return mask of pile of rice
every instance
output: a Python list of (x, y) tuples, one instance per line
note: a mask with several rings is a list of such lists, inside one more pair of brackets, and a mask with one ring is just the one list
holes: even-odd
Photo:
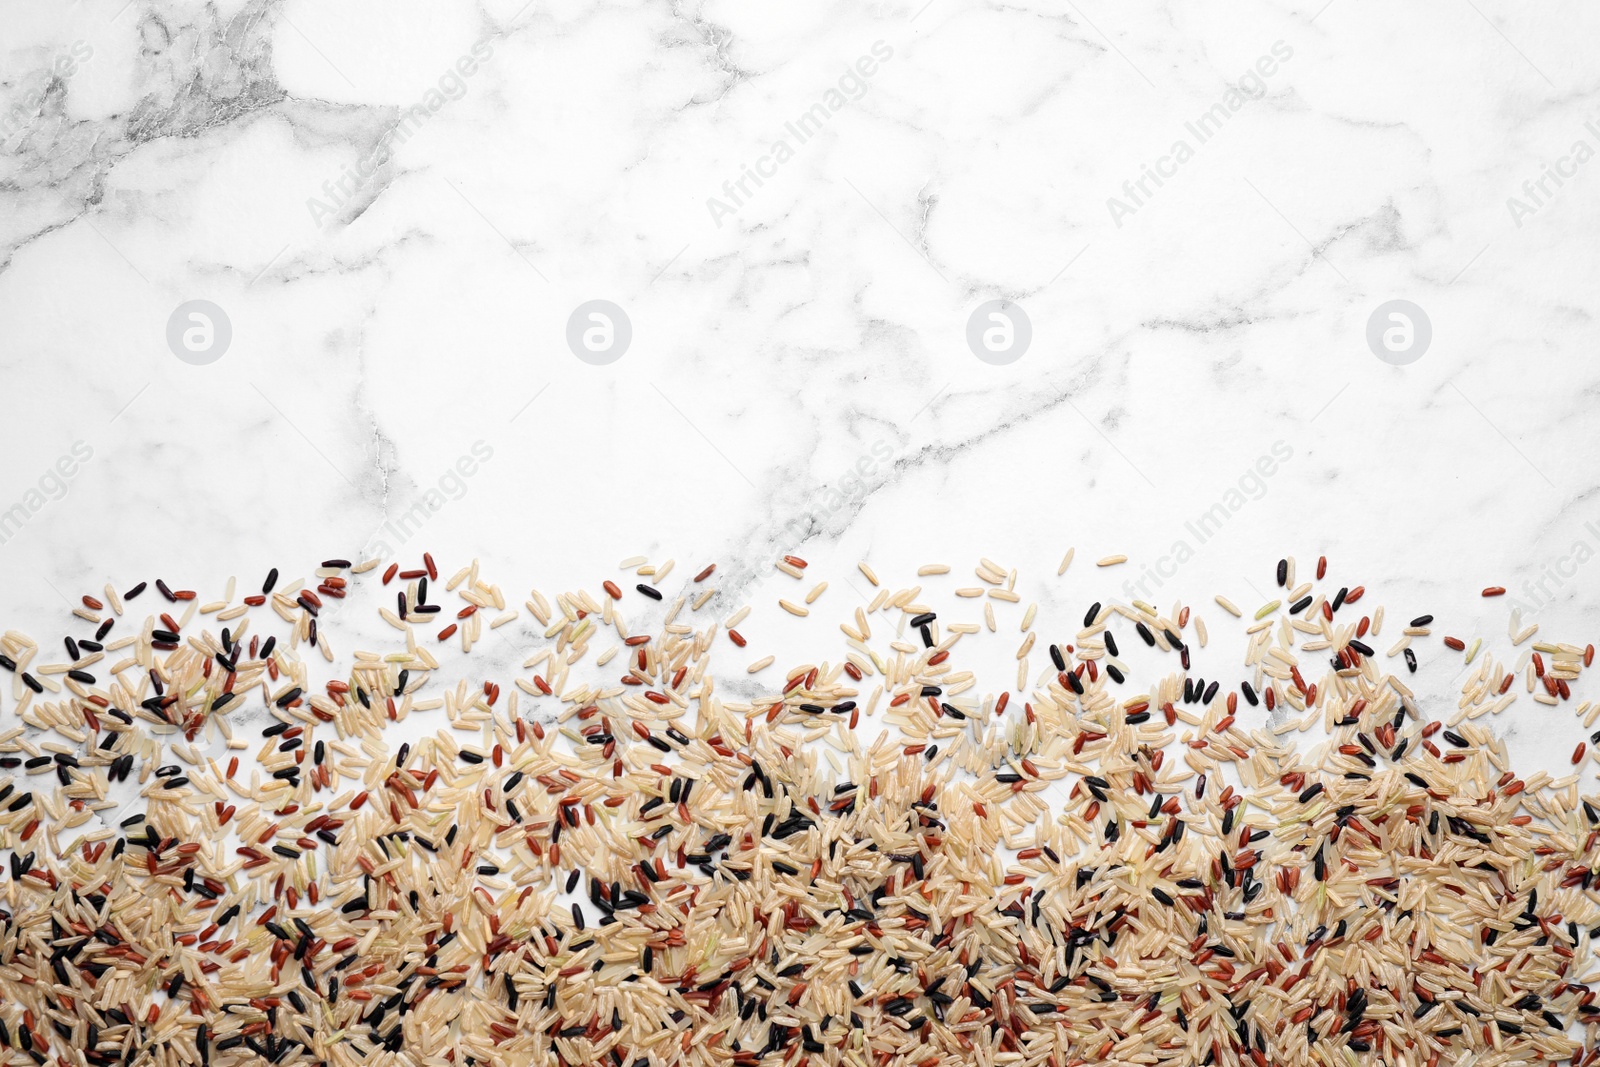
[[(980, 684), (961, 653), (996, 628), (992, 604), (1019, 605), (1015, 575), (985, 559), (948, 609), (884, 587), (843, 625), (840, 659), (747, 676), (741, 620), (695, 621), (709, 600), (708, 567), (677, 598), (661, 591), (672, 567), (629, 561), (651, 583), (531, 597), (517, 608), (472, 565), (443, 581), (431, 558), (409, 572), (328, 560), (311, 579), (209, 602), (166, 584), (84, 598), (56, 652), (13, 630), (0, 643), (13, 683), (0, 728), (0, 845), (10, 869), (0, 919), (0, 1063), (197, 1063), (753, 1065), (1408, 1064), (1595, 1063), (1598, 802), (1580, 797), (1578, 775), (1518, 777), (1480, 716), (1506, 708), (1519, 672), (1538, 701), (1564, 706), (1593, 647), (1538, 643), (1509, 671), (1474, 646), (1462, 700), (1439, 719), (1384, 664), (1409, 664), (1432, 619), (1416, 618), (1387, 654), (1372, 648), (1383, 614), (1359, 615), (1362, 591), (1296, 583), (1289, 560), (1277, 567), (1283, 599), (1242, 618), (1247, 662), (1199, 670), (1207, 635), (1190, 608), (1111, 603), (1047, 625), (1026, 609), (1018, 679)], [(531, 615), (538, 648), (513, 678), (473, 677), (473, 646)], [(355, 605), (380, 600), (393, 646), (334, 654)], [(731, 663), (748, 699), (719, 697), (712, 653)], [(661, 613), (653, 633), (632, 633), (622, 616), (625, 603)], [(133, 593), (156, 611), (138, 622)]]

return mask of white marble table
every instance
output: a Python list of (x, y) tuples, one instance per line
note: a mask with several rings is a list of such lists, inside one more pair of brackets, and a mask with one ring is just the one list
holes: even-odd
[[(4, 472), (0, 479), (0, 601), (5, 625), (42, 630), (81, 592), (158, 576), (207, 590), (336, 555), (431, 550), (449, 567), (473, 555), (509, 589), (597, 586), (629, 554), (677, 558), (679, 581), (714, 559), (734, 573), (795, 545), (838, 585), (835, 615), (852, 607), (842, 579), (862, 556), (896, 578), (934, 558), (966, 570), (981, 553), (1020, 568), (1031, 594), (1066, 619), (1143, 579), (1154, 602), (1258, 601), (1279, 555), (1330, 556), (1338, 581), (1371, 587), (1398, 617), (1433, 611), (1447, 630), (1504, 644), (1509, 599), (1482, 601), (1479, 587), (1505, 584), (1551, 637), (1588, 641), (1600, 595), (1595, 345), (1599, 119), (1594, 8), (1570, 3), (1534, 10), (1476, 0), (1393, 6), (1355, 0), (1283, 5), (986, 5), (957, 0), (847, 6), (678, 4), (96, 0), (48, 5), (0, 5), (0, 299)], [(1020, 306), (1032, 328), (1026, 352), (999, 365), (968, 348), (968, 319), (994, 299)], [(592, 299), (621, 308), (632, 336), (618, 359), (578, 358), (567, 342), (569, 319)], [(1420, 307), (1432, 340), (1407, 352), (1381, 360), (1368, 345), (1368, 320), (1392, 299)], [(1502, 719), (1559, 766), (1577, 732), (1566, 712)], [(1113, 574), (1087, 564), (1114, 551), (1132, 560)], [(1059, 583), (1054, 568), (1070, 544), (1080, 560)], [(1432, 684), (1448, 699), (1454, 668), (1442, 663)], [(619, 338), (615, 313), (590, 342)]]

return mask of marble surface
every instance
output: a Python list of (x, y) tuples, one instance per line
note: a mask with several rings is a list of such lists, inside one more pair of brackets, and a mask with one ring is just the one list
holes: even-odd
[[(1481, 586), (1504, 584), (1551, 638), (1587, 642), (1600, 604), (1596, 233), (1600, 101), (1593, 6), (1433, 0), (1419, 3), (989, 5), (965, 0), (822, 6), (386, 0), (82, 0), (52, 4), (0, 3), (0, 376), (4, 394), (0, 604), (6, 625), (33, 628), (83, 591), (158, 576), (206, 589), (339, 555), (475, 557), (509, 589), (596, 586), (627, 555), (677, 558), (679, 582), (718, 560), (727, 604), (776, 599), (771, 557), (794, 548), (839, 584), (820, 605), (847, 614), (855, 559), (900, 578), (933, 559), (967, 574), (980, 553), (1022, 570), (1019, 587), (1071, 620), (1099, 596), (1208, 603), (1215, 592), (1258, 604), (1280, 555), (1334, 560), (1333, 579), (1377, 590), (1396, 617), (1434, 611), (1446, 630), (1504, 646), (1511, 599), (1480, 600)], [(612, 363), (573, 354), (568, 320), (593, 299), (623, 309), (632, 340)], [(1422, 309), (1432, 341), (1403, 366), (1369, 347), (1369, 319), (1393, 299)], [(969, 348), (969, 321), (997, 299), (1027, 315), (1032, 341), (1000, 366)], [(1577, 730), (1563, 710), (1559, 728), (1520, 731), (1565, 753)], [(1430, 683), (1447, 699), (1456, 667), (1442, 661)], [(1113, 572), (1088, 565), (1113, 551), (1132, 558)], [(1055, 566), (1069, 545), (1079, 560), (1061, 581)]]

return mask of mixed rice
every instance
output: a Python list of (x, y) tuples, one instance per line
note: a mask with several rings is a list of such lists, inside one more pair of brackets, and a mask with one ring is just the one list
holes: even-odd
[[(1580, 744), (1569, 776), (1518, 776), (1481, 718), (1525, 694), (1561, 707), (1594, 648), (1541, 642), (1513, 616), (1514, 668), (1450, 638), (1470, 667), (1456, 708), (1422, 708), (1407, 682), (1433, 619), (1419, 615), (1385, 651), (1363, 590), (1296, 581), (1292, 560), (1277, 565), (1280, 598), (1250, 615), (1216, 598), (1249, 643), (1244, 663), (1198, 673), (1208, 634), (1193, 608), (1107, 603), (1047, 625), (1016, 591), (1016, 573), (984, 559), (948, 609), (881, 586), (842, 626), (841, 657), (767, 676), (774, 654), (749, 662), (743, 612), (703, 621), (713, 567), (665, 592), (670, 565), (628, 560), (629, 579), (515, 605), (473, 565), (445, 580), (429, 557), (413, 570), (328, 560), (311, 579), (208, 602), (164, 583), (84, 598), (58, 653), (13, 630), (0, 641), (12, 696), (0, 722), (0, 850), (9, 866), (0, 913), (0, 1064), (297, 1063), (720, 1065), (1273, 1065), (1595, 1063), (1600, 801), (1580, 797), (1578, 774), (1596, 757)], [(997, 632), (995, 606), (1021, 616), (1018, 675), (985, 687), (961, 665), (964, 636)], [(539, 648), (512, 678), (474, 678), (469, 653), (498, 627), (531, 619)], [(334, 654), (350, 605), (381, 599), (393, 646)], [(624, 604), (663, 613), (653, 633), (631, 632)], [(782, 609), (815, 620), (825, 582)], [(807, 562), (785, 556), (778, 569), (802, 579)], [(1600, 709), (1575, 705), (1586, 730)]]

